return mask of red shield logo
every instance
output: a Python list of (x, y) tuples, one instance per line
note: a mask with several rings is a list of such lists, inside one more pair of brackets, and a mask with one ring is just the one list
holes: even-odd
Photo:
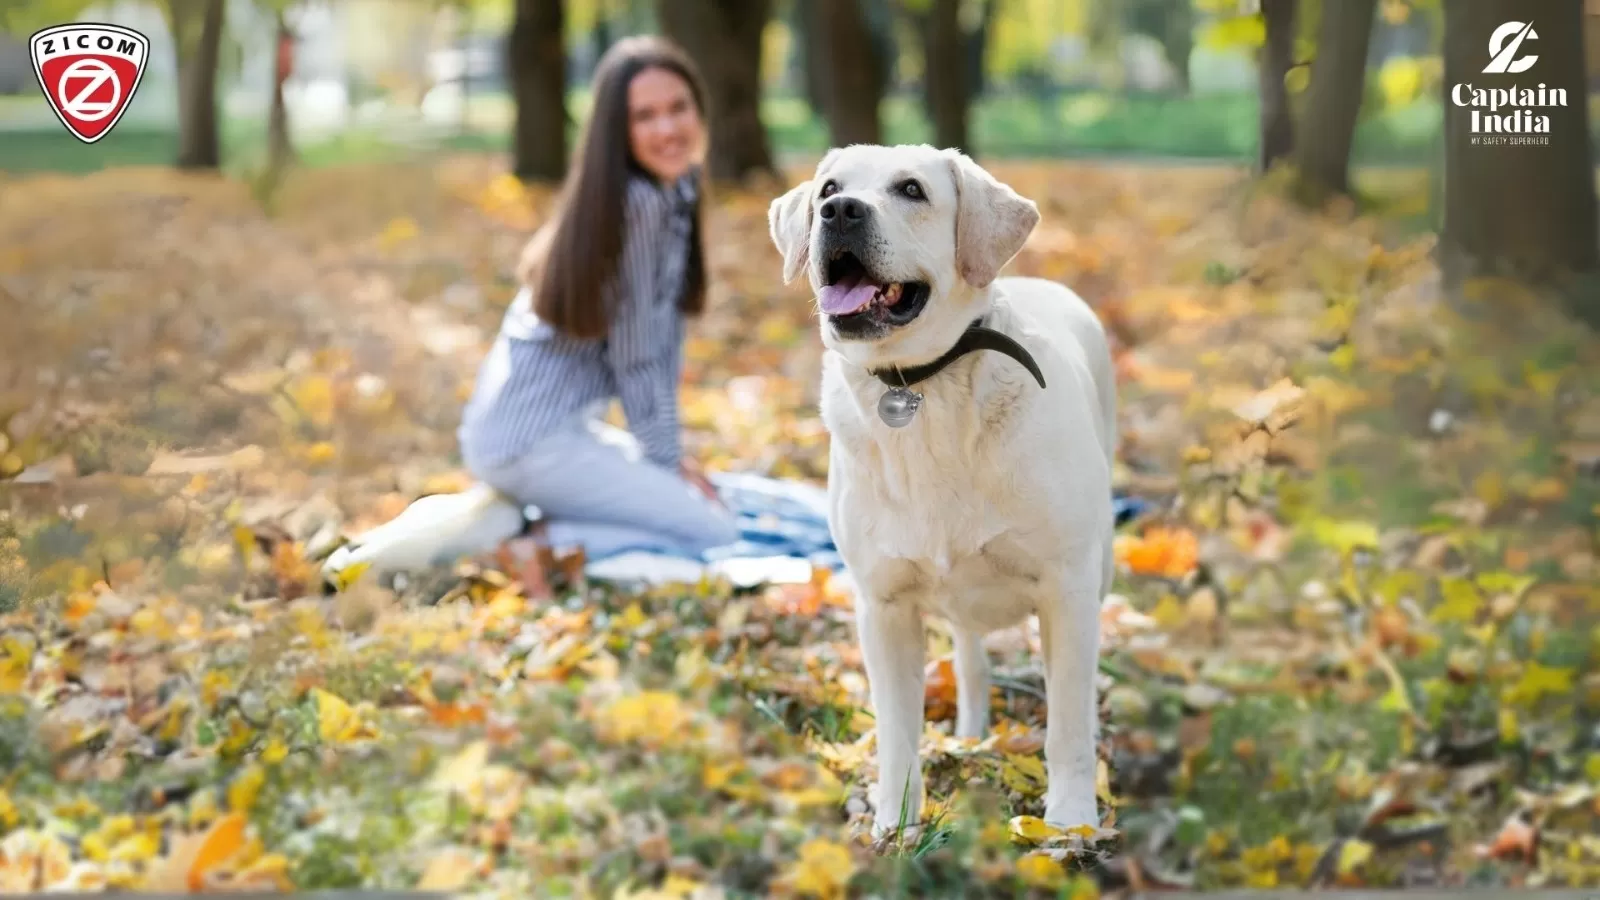
[(46, 28), (30, 38), (30, 53), (41, 88), (56, 115), (72, 134), (85, 143), (94, 143), (109, 133), (125, 112), (137, 88), (149, 58), (150, 42), (145, 35), (123, 26), (93, 23), (77, 23)]

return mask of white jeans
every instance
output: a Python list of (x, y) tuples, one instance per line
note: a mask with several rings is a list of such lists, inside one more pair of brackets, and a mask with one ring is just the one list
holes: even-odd
[(709, 501), (676, 472), (670, 472), (643, 459), (637, 442), (627, 433), (586, 414), (544, 438), (525, 456), (504, 465), (478, 468), (467, 462), (475, 477), (519, 503), (537, 507), (548, 528), (549, 541), (556, 548), (584, 547), (587, 558), (596, 559), (631, 550), (684, 554), (697, 557), (706, 550), (735, 542), (739, 537), (734, 515)]

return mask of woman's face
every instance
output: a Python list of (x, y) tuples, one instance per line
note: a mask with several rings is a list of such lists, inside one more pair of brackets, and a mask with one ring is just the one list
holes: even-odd
[(651, 67), (640, 72), (630, 81), (628, 95), (631, 152), (637, 163), (661, 182), (671, 182), (684, 174), (699, 161), (704, 141), (704, 126), (688, 83), (676, 74), (666, 69)]

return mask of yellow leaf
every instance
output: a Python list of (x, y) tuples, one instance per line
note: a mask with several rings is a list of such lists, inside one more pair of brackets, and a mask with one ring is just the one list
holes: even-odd
[(419, 233), (417, 223), (409, 217), (399, 217), (390, 221), (378, 237), (379, 244), (386, 249), (391, 248), (400, 243), (416, 238)]
[(16, 694), (21, 692), (31, 668), (34, 652), (33, 643), (15, 634), (0, 635), (0, 695)]
[(1356, 362), (1355, 349), (1353, 344), (1345, 343), (1334, 349), (1329, 355), (1329, 360), (1339, 372), (1347, 374), (1353, 370)]
[(485, 741), (479, 740), (471, 743), (440, 766), (432, 781), (434, 787), (448, 792), (452, 791), (465, 794), (476, 784), (481, 781), (482, 773), (488, 762), (490, 750), (489, 744)]
[(107, 860), (126, 862), (141, 862), (155, 858), (160, 850), (158, 837), (147, 832), (138, 832), (123, 839), (110, 849), (107, 855)]
[(1047, 854), (1035, 851), (1019, 858), (1016, 863), (1016, 873), (1023, 881), (1031, 886), (1051, 890), (1055, 890), (1066, 883), (1067, 876), (1060, 864)]
[(376, 736), (374, 731), (363, 722), (359, 714), (343, 699), (319, 688), (312, 688), (312, 695), (316, 703), (320, 738), (325, 743), (347, 743)]
[(625, 631), (632, 631), (647, 623), (649, 618), (640, 605), (636, 602), (629, 605), (615, 620), (618, 627)]
[(1419, 60), (1409, 57), (1395, 57), (1385, 62), (1377, 74), (1378, 87), (1386, 105), (1392, 107), (1401, 107), (1409, 104), (1421, 95), (1424, 82), (1422, 65)]
[(1484, 598), (1473, 583), (1467, 579), (1451, 576), (1440, 579), (1441, 602), (1430, 614), (1430, 619), (1436, 622), (1470, 625), (1476, 621), (1480, 610), (1483, 606)]
[(1517, 684), (1510, 689), (1507, 701), (1515, 705), (1532, 706), (1547, 694), (1559, 696), (1570, 693), (1574, 690), (1575, 669), (1568, 667), (1547, 667), (1531, 660), (1525, 667)]
[(261, 752), (261, 761), (269, 765), (275, 765), (286, 759), (289, 753), (289, 746), (279, 737), (274, 735), (269, 738)]
[(1023, 843), (1039, 844), (1051, 837), (1058, 836), (1064, 832), (1050, 825), (1040, 818), (1034, 816), (1022, 815), (1011, 818), (1008, 824), (1009, 832), (1013, 840)]
[(297, 379), (285, 392), (293, 402), (293, 411), (320, 428), (325, 428), (331, 425), (335, 416), (335, 394), (332, 382), (326, 375), (312, 374)]
[(231, 811), (241, 813), (248, 812), (253, 806), (258, 795), (266, 780), (266, 771), (260, 765), (248, 765), (237, 775), (227, 789), (228, 806)]
[(1480, 474), (1474, 481), (1473, 487), (1475, 496), (1485, 504), (1488, 509), (1492, 511), (1500, 506), (1506, 498), (1506, 485), (1505, 480), (1501, 473), (1493, 469)]
[(603, 740), (620, 743), (637, 741), (655, 746), (671, 746), (682, 742), (690, 736), (687, 732), (692, 722), (692, 714), (676, 694), (658, 691), (649, 691), (616, 699), (597, 713), (596, 729)]
[(1376, 549), (1379, 539), (1379, 531), (1374, 523), (1358, 520), (1315, 519), (1310, 524), (1313, 538), (1323, 545), (1345, 554), (1357, 549)]
[(1201, 45), (1209, 49), (1223, 50), (1241, 48), (1252, 48), (1261, 46), (1265, 40), (1265, 20), (1259, 15), (1237, 15), (1218, 20), (1207, 25), (1202, 31), (1199, 41)]
[(446, 892), (459, 890), (469, 883), (476, 872), (477, 866), (471, 853), (461, 848), (450, 848), (434, 856), (422, 873), (416, 886), (418, 891), (441, 891)]
[(1595, 785), (1600, 786), (1600, 752), (1591, 752), (1586, 759), (1584, 769), (1585, 775), (1590, 782)]
[(1178, 628), (1184, 623), (1186, 616), (1183, 604), (1174, 594), (1168, 593), (1163, 595), (1161, 599), (1151, 613), (1151, 618), (1162, 628), (1169, 631)]
[(1337, 863), (1337, 874), (1342, 879), (1353, 878), (1360, 867), (1364, 865), (1372, 858), (1374, 849), (1371, 844), (1357, 839), (1349, 839), (1341, 846)]
[(799, 847), (799, 859), (792, 865), (787, 874), (788, 883), (799, 893), (822, 898), (838, 898), (844, 896), (845, 888), (856, 869), (856, 864), (847, 846), (817, 837)]
[(1006, 754), (1001, 774), (1002, 782), (1009, 788), (1025, 796), (1035, 796), (1043, 791), (1047, 778), (1043, 764), (1037, 757), (1014, 754)]
[(371, 568), (372, 563), (368, 561), (357, 561), (329, 573), (330, 578), (336, 591), (341, 592), (346, 590)]
[(1507, 707), (1502, 707), (1499, 711), (1497, 719), (1498, 731), (1503, 743), (1516, 743), (1520, 737), (1520, 727), (1518, 719), (1514, 711)]
[(1284, 81), (1286, 89), (1293, 94), (1301, 94), (1308, 88), (1310, 80), (1310, 66), (1299, 65), (1291, 68), (1285, 73)]

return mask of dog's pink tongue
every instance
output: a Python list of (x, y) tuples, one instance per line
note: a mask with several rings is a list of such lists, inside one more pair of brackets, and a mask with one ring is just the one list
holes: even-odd
[(869, 282), (863, 276), (851, 276), (833, 284), (824, 286), (821, 290), (819, 298), (821, 308), (824, 313), (830, 315), (848, 315), (859, 311), (868, 306), (877, 292), (877, 286)]

